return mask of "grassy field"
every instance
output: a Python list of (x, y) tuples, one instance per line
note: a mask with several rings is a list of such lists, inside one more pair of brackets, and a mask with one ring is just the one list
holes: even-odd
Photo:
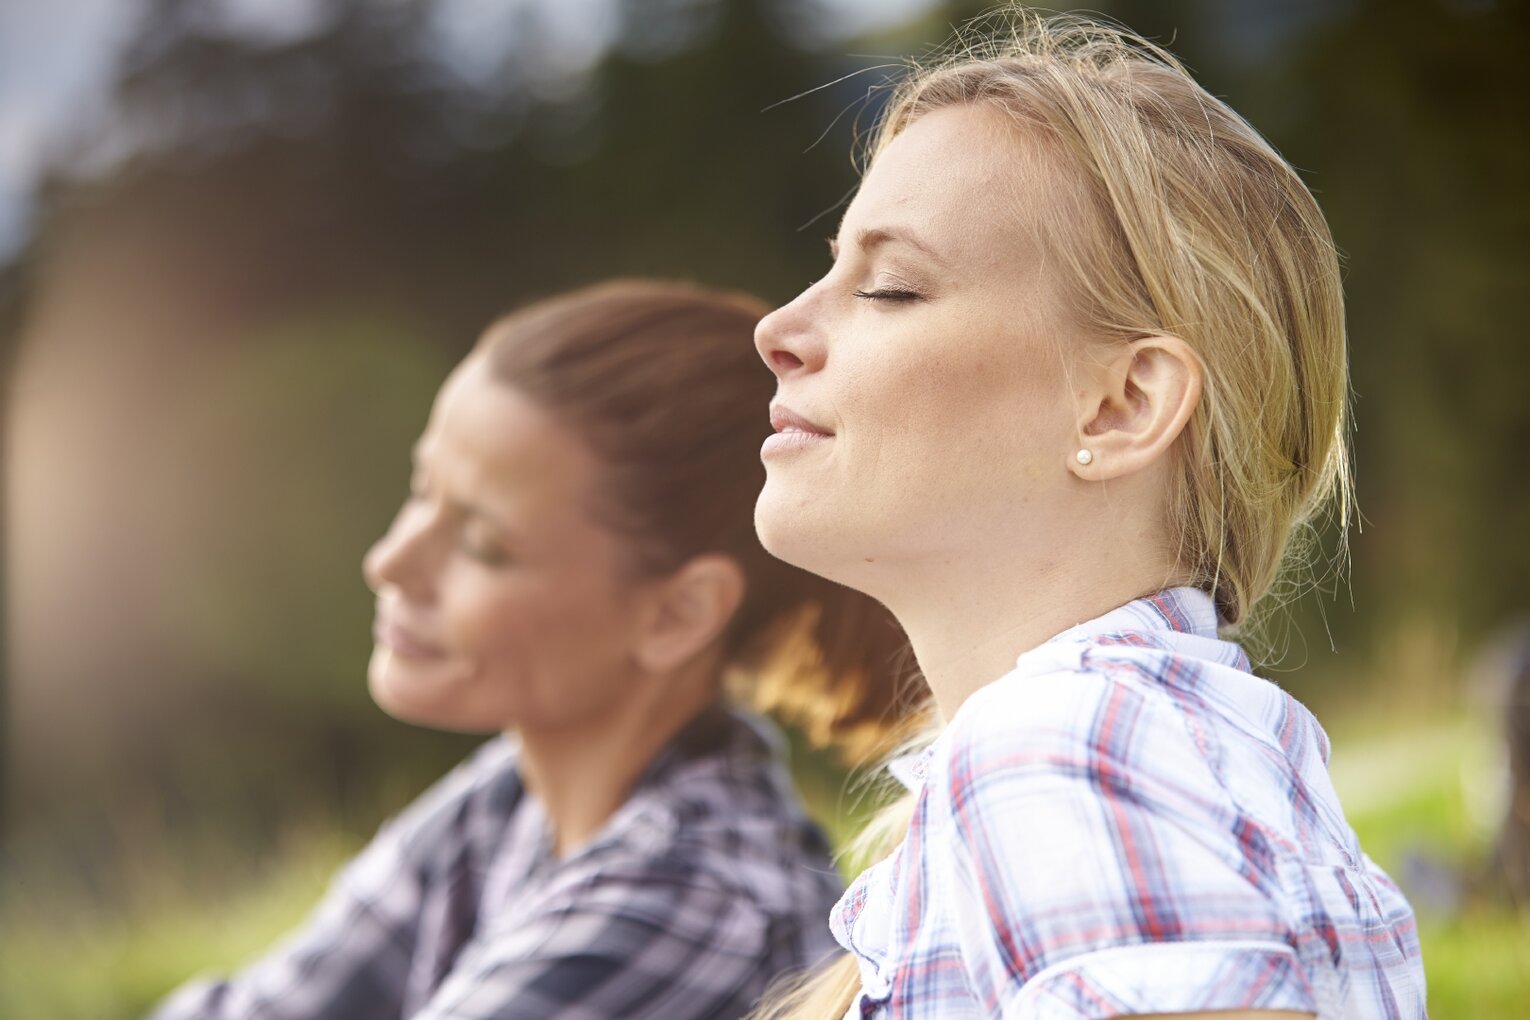
[(1405, 886), (1417, 911), (1429, 990), (1430, 1015), (1438, 1020), (1522, 1020), (1530, 1015), (1530, 919), (1503, 907), (1472, 900), (1462, 909), (1458, 876), (1480, 865), (1487, 855), (1503, 795), (1495, 735), (1480, 723), (1458, 718), (1443, 723), (1414, 727), (1380, 737), (1336, 739), (1331, 771), (1351, 821), (1368, 853)]
[[(193, 973), (230, 967), (256, 953), (305, 916), (336, 866), (358, 847), (358, 839), (311, 827), (293, 832), (280, 854), (239, 882), (240, 889), (221, 896), (190, 886), (167, 865), (142, 867), (143, 878), (124, 906), (107, 913), (65, 890), (16, 876), (0, 922), (0, 1017), (33, 1020), (123, 1020), (141, 1016), (163, 993)], [(1501, 908), (1478, 905), (1464, 911), (1453, 909), (1454, 876), (1484, 854), (1495, 808), (1493, 740), (1484, 726), (1457, 718), (1371, 736), (1357, 730), (1337, 739), (1332, 774), (1369, 854), (1407, 884), (1412, 879), (1430, 985), (1431, 1016), (1439, 1020), (1519, 1020), (1530, 1015), (1530, 922)], [(808, 776), (807, 795), (817, 809), (843, 812), (849, 801), (819, 777)]]

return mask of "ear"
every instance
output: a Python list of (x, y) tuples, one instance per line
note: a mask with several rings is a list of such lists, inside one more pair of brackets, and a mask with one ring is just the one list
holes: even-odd
[(634, 649), (636, 661), (646, 672), (663, 674), (678, 669), (720, 637), (742, 600), (746, 584), (742, 568), (730, 557), (719, 554), (705, 554), (692, 559), (666, 578), (660, 580), (651, 594), (650, 612), (645, 620)]
[(1183, 340), (1170, 334), (1139, 337), (1117, 347), (1095, 367), (1091, 382), (1081, 390), (1078, 429), (1080, 439), (1079, 450), (1089, 452), (1082, 463), (1076, 450), (1069, 455), (1068, 469), (1081, 480), (1098, 481), (1123, 477), (1148, 468), (1163, 457), (1183, 431), (1200, 400), (1203, 372), (1200, 360)]

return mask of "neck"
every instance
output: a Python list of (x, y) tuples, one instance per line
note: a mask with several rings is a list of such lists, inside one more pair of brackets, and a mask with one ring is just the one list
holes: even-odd
[(720, 663), (715, 654), (700, 657), (672, 675), (635, 677), (629, 688), (633, 694), (596, 718), (575, 725), (552, 728), (519, 727), (521, 772), (527, 789), (542, 801), (552, 830), (555, 852), (562, 857), (588, 844), (629, 797), (639, 777), (669, 741), (718, 696)]
[(1177, 571), (1163, 560), (1158, 543), (1140, 540), (1133, 542), (1061, 540), (1042, 549), (1018, 545), (1008, 550), (984, 549), (981, 554), (917, 565), (887, 586), (890, 595), (883, 599), (908, 634), (915, 656), (943, 717), (949, 720), (972, 693), (1012, 670), (1017, 657), (1059, 633), (1136, 599), (1174, 585)]

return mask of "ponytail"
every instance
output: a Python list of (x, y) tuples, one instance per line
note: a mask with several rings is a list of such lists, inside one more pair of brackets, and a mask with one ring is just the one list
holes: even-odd
[(672, 572), (697, 554), (724, 553), (738, 562), (746, 578), (746, 595), (727, 632), (725, 654), (730, 685), (752, 704), (802, 728), (816, 744), (837, 747), (848, 762), (868, 760), (896, 744), (917, 712), (922, 685), (909, 682), (907, 640), (890, 613), (871, 598), (778, 561), (765, 552), (753, 529), (753, 506), (765, 479), (759, 448), (771, 431), (766, 411), (776, 383), (755, 352), (751, 334), (767, 307), (753, 296), (679, 283), (622, 279), (566, 293), (522, 308), (491, 325), (480, 343), (497, 378), (529, 398), (586, 441), (606, 464), (594, 514), (628, 541), (635, 574)]

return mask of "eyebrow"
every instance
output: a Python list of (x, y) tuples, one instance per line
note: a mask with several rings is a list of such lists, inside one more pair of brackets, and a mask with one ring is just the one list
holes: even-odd
[[(879, 246), (890, 243), (903, 243), (917, 250), (942, 266), (949, 266), (949, 262), (932, 247), (909, 230), (898, 228), (863, 228), (855, 233), (856, 244), (863, 251), (869, 252)], [(836, 238), (829, 238), (828, 243), (832, 257), (837, 259), (839, 246)]]
[[(454, 499), (448, 501), (451, 507), (463, 515), (485, 521), (509, 538), (515, 536), (515, 530), (507, 525), (497, 514), (477, 504)], [(422, 444), (417, 443), (412, 449), (411, 454), (412, 475), (426, 471), (422, 453)]]

